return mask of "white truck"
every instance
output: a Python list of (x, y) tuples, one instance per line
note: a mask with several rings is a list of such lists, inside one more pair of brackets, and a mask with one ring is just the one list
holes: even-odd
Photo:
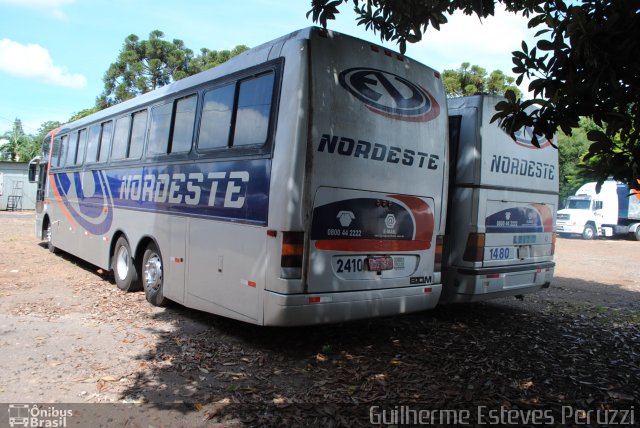
[(447, 219), (444, 242), (442, 303), (471, 302), (507, 296), (528, 294), (549, 286), (554, 272), (554, 219), (558, 204), (558, 153), (549, 140), (540, 139), (540, 149), (532, 145), (530, 130), (526, 128), (518, 134), (516, 142), (498, 126), (498, 122), (490, 123), (495, 112), (495, 105), (503, 98), (487, 95), (448, 99), (450, 134), (450, 161)]
[(629, 189), (628, 185), (611, 180), (603, 182), (600, 192), (596, 192), (596, 182), (589, 182), (580, 187), (575, 194), (567, 199), (564, 209), (558, 211), (556, 222), (557, 231), (561, 236), (580, 235), (583, 239), (590, 240), (600, 236), (607, 237), (622, 235), (628, 235), (636, 240), (640, 240), (640, 193)]

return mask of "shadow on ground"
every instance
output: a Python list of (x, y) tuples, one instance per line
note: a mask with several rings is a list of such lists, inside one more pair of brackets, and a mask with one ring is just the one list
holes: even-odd
[(348, 425), (369, 423), (372, 404), (390, 409), (402, 405), (412, 405), (427, 409), (468, 409), (478, 422), (482, 422), (481, 409), (515, 411), (549, 410), (560, 417), (562, 412), (583, 409), (625, 408), (638, 402), (637, 380), (640, 376), (639, 294), (618, 289), (615, 300), (595, 305), (593, 299), (560, 299), (558, 293), (573, 293), (579, 297), (582, 289), (604, 294), (615, 286), (560, 279), (560, 286), (539, 293), (522, 301), (503, 299), (485, 303), (445, 306), (424, 313), (324, 326), (289, 328), (267, 328), (250, 325), (173, 305), (155, 316), (175, 323), (176, 331), (161, 334), (154, 351), (138, 357), (147, 364), (147, 370), (140, 372), (134, 385), (123, 394), (123, 398), (162, 405), (177, 402), (189, 403), (195, 411), (209, 408), (207, 417), (217, 420), (234, 417), (247, 424), (327, 424)]

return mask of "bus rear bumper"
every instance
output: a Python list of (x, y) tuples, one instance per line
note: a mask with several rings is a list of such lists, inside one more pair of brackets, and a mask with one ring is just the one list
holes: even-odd
[(550, 286), (553, 277), (555, 262), (545, 262), (523, 267), (475, 269), (459, 269), (453, 268), (447, 273), (443, 291), (441, 303), (460, 303), (481, 301), (503, 297), (530, 294)]
[(431, 284), (427, 285), (387, 289), (332, 293), (316, 293), (287, 295), (265, 290), (264, 303), (264, 325), (279, 326), (293, 326), (334, 323), (361, 319), (394, 315), (415, 312), (434, 308), (439, 300), (442, 288), (442, 284)]

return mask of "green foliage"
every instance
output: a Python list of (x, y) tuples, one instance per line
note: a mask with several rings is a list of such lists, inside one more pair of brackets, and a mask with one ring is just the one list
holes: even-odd
[(171, 42), (163, 40), (164, 34), (160, 31), (156, 30), (149, 33), (149, 40), (142, 40), (135, 34), (129, 35), (126, 39), (116, 61), (110, 65), (104, 77), (105, 89), (103, 95), (106, 104), (112, 105), (145, 93), (189, 75), (189, 63), (193, 58), (193, 51), (185, 47), (183, 41), (175, 39)]
[(517, 96), (521, 96), (521, 92), (513, 84), (515, 78), (506, 75), (500, 70), (494, 70), (488, 77), (485, 69), (476, 65), (471, 65), (467, 62), (463, 62), (457, 70), (448, 69), (443, 71), (442, 76), (443, 82), (448, 96), (463, 96), (472, 95), (481, 92), (496, 95), (503, 95), (507, 90), (511, 90), (515, 92)]
[(72, 122), (78, 120), (103, 109), (104, 108), (106, 108), (106, 104), (105, 106), (102, 105), (98, 102), (96, 106), (90, 108), (84, 109), (72, 115), (67, 122)]
[[(110, 65), (103, 78), (105, 86), (103, 93), (96, 99), (96, 108), (99, 110), (126, 100), (223, 63), (234, 56), (247, 50), (248, 46), (240, 45), (231, 50), (215, 51), (203, 48), (199, 56), (194, 56), (194, 52), (185, 46), (183, 40), (175, 39), (171, 42), (164, 40), (164, 32), (156, 30), (150, 33), (148, 40), (142, 40), (135, 34), (130, 35), (126, 38), (116, 61)], [(81, 111), (78, 115), (89, 114), (91, 109)]]
[(62, 125), (57, 121), (47, 121), (42, 124), (35, 135), (29, 135), (24, 133), (22, 126), (21, 120), (16, 118), (14, 122), (13, 129), (0, 137), (0, 139), (5, 139), (10, 142), (0, 147), (0, 160), (27, 162), (37, 156), (41, 154), (43, 141), (48, 132)]
[(587, 137), (587, 133), (591, 130), (595, 129), (596, 125), (589, 119), (583, 118), (580, 122), (580, 126), (572, 131), (570, 136), (561, 131), (558, 132), (559, 176), (560, 200), (566, 199), (567, 196), (575, 194), (575, 191), (583, 184), (590, 181), (594, 181), (594, 178), (589, 176), (584, 167), (583, 160), (588, 151), (590, 143)]
[(7, 132), (0, 137), (0, 139), (7, 140), (7, 142), (0, 147), (0, 160), (15, 161), (28, 161), (40, 153), (40, 143), (34, 140), (34, 138), (24, 133), (21, 120), (16, 117), (12, 130)]
[(193, 73), (201, 72), (219, 65), (225, 62), (231, 58), (249, 49), (250, 48), (244, 45), (239, 45), (230, 51), (228, 50), (218, 51), (202, 48), (199, 56), (195, 57), (191, 65)]
[[(437, 29), (447, 22), (447, 14), (460, 12), (482, 18), (495, 14), (495, 3), (502, 3), (508, 12), (517, 13), (529, 18), (529, 28), (538, 28), (536, 45), (532, 47), (523, 42), (520, 50), (512, 52), (517, 85), (526, 77), (530, 80), (529, 88), (535, 99), (524, 100), (509, 95), (494, 118), (502, 120), (501, 124), (507, 130), (517, 130), (524, 126), (532, 127), (535, 133), (550, 138), (559, 128), (568, 135), (577, 127), (581, 117), (590, 117), (601, 129), (587, 133), (590, 144), (586, 158), (585, 168), (601, 183), (610, 176), (640, 190), (640, 102), (640, 2), (627, 0), (585, 0), (581, 2), (534, 0), (352, 0), (357, 16), (358, 25), (379, 34), (383, 41), (396, 41), (404, 53), (407, 44), (419, 41), (429, 25)], [(338, 10), (348, 0), (312, 0), (309, 15), (323, 26), (336, 17)], [(538, 107), (529, 113), (524, 111), (530, 106)]]
[[(219, 65), (249, 49), (246, 45), (239, 45), (231, 50), (215, 51), (203, 48), (198, 56), (194, 56), (193, 51), (187, 48), (181, 40), (175, 39), (171, 42), (163, 40), (164, 34), (157, 30), (151, 32), (148, 40), (141, 40), (134, 34), (127, 37), (116, 61), (111, 64), (104, 77), (105, 88), (102, 94), (96, 98), (96, 106), (84, 109), (72, 115), (67, 122), (73, 122), (110, 106), (183, 78)], [(28, 135), (24, 133), (20, 119), (16, 119), (12, 130), (0, 136), (1, 140), (7, 140), (6, 144), (0, 146), (0, 160), (27, 161), (40, 154), (42, 150), (42, 144), (49, 131), (62, 125), (57, 121), (46, 121), (40, 127), (36, 135)]]
[(43, 149), (48, 151), (49, 143), (44, 141), (46, 136), (50, 131), (59, 127), (63, 124), (57, 121), (46, 121), (40, 126), (35, 136), (33, 136), (34, 143), (36, 144), (36, 155), (40, 155), (42, 150)]
[(586, 135), (591, 143), (585, 158), (585, 171), (601, 182), (610, 177), (640, 189), (640, 164), (640, 65), (640, 3), (623, 0), (592, 1), (569, 5), (562, 1), (540, 5), (529, 23), (530, 27), (544, 27), (538, 33), (542, 37), (531, 50), (523, 42), (522, 51), (514, 52), (514, 69), (520, 81), (525, 76), (532, 80), (529, 87), (537, 99), (535, 103), (541, 108), (537, 114), (526, 117), (514, 108), (516, 123), (530, 121), (538, 132), (550, 135), (558, 125), (565, 133), (570, 134), (581, 116), (590, 117), (599, 128), (590, 130)]

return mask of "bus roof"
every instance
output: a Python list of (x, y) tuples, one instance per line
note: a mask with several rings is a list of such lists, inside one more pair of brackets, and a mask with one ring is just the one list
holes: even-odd
[[(255, 47), (232, 58), (220, 65), (177, 81), (95, 113), (62, 126), (59, 132), (64, 132), (70, 129), (82, 127), (105, 118), (114, 116), (132, 109), (151, 104), (165, 98), (207, 83), (236, 72), (278, 57), (283, 44), (292, 40), (308, 40), (313, 32), (321, 32), (357, 39), (354, 37), (345, 35), (318, 27), (312, 26), (288, 34), (276, 39)], [(272, 53), (273, 48), (279, 49)]]

